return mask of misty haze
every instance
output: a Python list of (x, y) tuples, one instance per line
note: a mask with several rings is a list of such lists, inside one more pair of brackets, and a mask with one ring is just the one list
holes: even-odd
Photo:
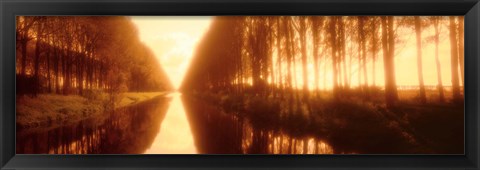
[(212, 16), (137, 16), (133, 17), (113, 16), (16, 16), (16, 154), (464, 154), (464, 16)]

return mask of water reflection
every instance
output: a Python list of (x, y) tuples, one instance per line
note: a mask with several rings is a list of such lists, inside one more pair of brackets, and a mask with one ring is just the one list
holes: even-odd
[(65, 126), (52, 129), (37, 129), (25, 131), (18, 131), (17, 134), (16, 152), (19, 154), (26, 153), (73, 154), (128, 154), (141, 153), (145, 152), (152, 143), (160, 130), (160, 124), (165, 116), (165, 112), (168, 107), (168, 98), (159, 97), (133, 106), (119, 109), (111, 113), (105, 113), (106, 115), (85, 120), (73, 125)]
[(263, 154), (267, 153), (276, 154), (329, 154), (333, 153), (333, 149), (325, 141), (311, 137), (296, 138), (288, 135), (280, 129), (274, 129), (268, 130), (256, 129), (252, 127), (248, 120), (242, 118), (231, 113), (225, 113), (216, 107), (207, 104), (198, 99), (186, 96), (182, 96), (183, 101), (193, 132), (195, 144), (199, 153), (214, 154)]
[(159, 133), (156, 137), (152, 145), (145, 153), (148, 154), (192, 154), (197, 153), (193, 140), (191, 129), (186, 117), (186, 115), (183, 104), (180, 98), (181, 94), (179, 93), (173, 93), (168, 96), (172, 98), (169, 108), (166, 115), (165, 119), (163, 120), (162, 127)]
[(198, 99), (176, 93), (164, 97), (160, 97), (128, 107), (123, 108), (110, 113), (105, 113), (105, 116), (88, 119), (73, 125), (64, 126), (51, 129), (42, 129), (18, 130), (17, 135), (17, 153), (82, 154), (192, 154), (198, 153), (203, 154), (263, 154), (267, 153), (276, 154), (325, 154), (334, 153), (332, 147), (322, 139), (315, 137), (302, 137), (289, 135), (284, 129), (274, 129), (254, 128), (248, 120), (231, 113), (222, 112), (219, 108)]

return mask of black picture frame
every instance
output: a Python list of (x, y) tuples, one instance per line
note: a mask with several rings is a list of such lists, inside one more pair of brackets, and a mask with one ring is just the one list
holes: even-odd
[[(0, 108), (1, 112), (0, 121), (0, 169), (28, 169), (32, 168), (45, 169), (60, 169), (73, 168), (84, 169), (107, 168), (138, 169), (258, 169), (349, 169), (356, 168), (369, 169), (373, 168), (390, 169), (479, 169), (480, 158), (479, 129), (479, 96), (478, 85), (480, 72), (479, 68), (480, 14), (480, 7), (479, 0), (275, 0), (202, 0), (106, 0), (102, 1), (86, 0), (0, 0), (0, 35), (1, 39), (0, 46), (1, 55), (0, 60)], [(27, 155), (15, 155), (15, 19), (16, 15), (183, 15), (187, 16), (192, 15), (465, 15), (465, 155), (460, 155)]]

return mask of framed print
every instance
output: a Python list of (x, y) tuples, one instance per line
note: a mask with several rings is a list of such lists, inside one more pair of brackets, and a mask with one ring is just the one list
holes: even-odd
[(479, 6), (476, 0), (458, 2), (451, 0), (429, 1), (280, 1), (215, 1), (111, 1), (101, 2), (79, 1), (1, 1), (1, 104), (1, 169), (99, 168), (168, 169), (224, 168), (228, 169), (285, 168), (346, 169), (363, 168), (402, 169), (478, 169), (480, 160), (478, 156), (478, 74)]

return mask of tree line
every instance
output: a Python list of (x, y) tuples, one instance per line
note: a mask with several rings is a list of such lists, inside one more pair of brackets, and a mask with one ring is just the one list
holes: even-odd
[[(393, 16), (234, 16), (215, 18), (209, 30), (198, 46), (194, 59), (183, 83), (181, 89), (188, 92), (200, 92), (205, 91), (238, 94), (250, 93), (256, 95), (305, 100), (321, 91), (327, 91), (327, 83), (332, 83), (333, 98), (337, 99), (356, 88), (367, 98), (371, 88), (377, 87), (376, 76), (376, 63), (379, 57), (383, 58), (385, 89), (385, 101), (388, 106), (392, 106), (399, 101), (395, 73), (395, 57), (402, 43), (399, 39), (399, 29), (411, 29), (415, 33), (417, 53), (416, 61), (418, 81), (418, 91), (420, 102), (426, 103), (425, 85), (423, 81), (422, 52), (423, 42), (427, 41), (435, 44), (435, 62), (438, 82), (437, 87), (440, 102), (445, 102), (445, 88), (442, 83), (441, 68), (446, 66), (441, 64), (439, 58), (439, 49), (440, 35), (448, 35), (451, 50), (450, 54), (453, 101), (462, 101), (461, 86), (463, 82), (464, 37), (462, 16), (407, 16), (403, 17)], [(432, 37), (422, 38), (422, 30), (433, 28), (435, 32)], [(356, 76), (358, 86), (353, 88), (352, 76)], [(313, 65), (313, 72), (308, 70), (309, 65)], [(310, 74), (313, 74), (313, 80), (309, 80)], [(372, 75), (367, 75), (370, 68)], [(297, 75), (297, 70), (302, 73)]]
[(72, 94), (82, 95), (87, 90), (101, 90), (111, 93), (131, 91), (157, 91), (171, 89), (170, 82), (150, 49), (140, 42), (137, 29), (128, 17), (70, 16), (17, 16), (16, 21), (16, 54), (17, 94), (26, 94), (51, 93), (67, 95)]

